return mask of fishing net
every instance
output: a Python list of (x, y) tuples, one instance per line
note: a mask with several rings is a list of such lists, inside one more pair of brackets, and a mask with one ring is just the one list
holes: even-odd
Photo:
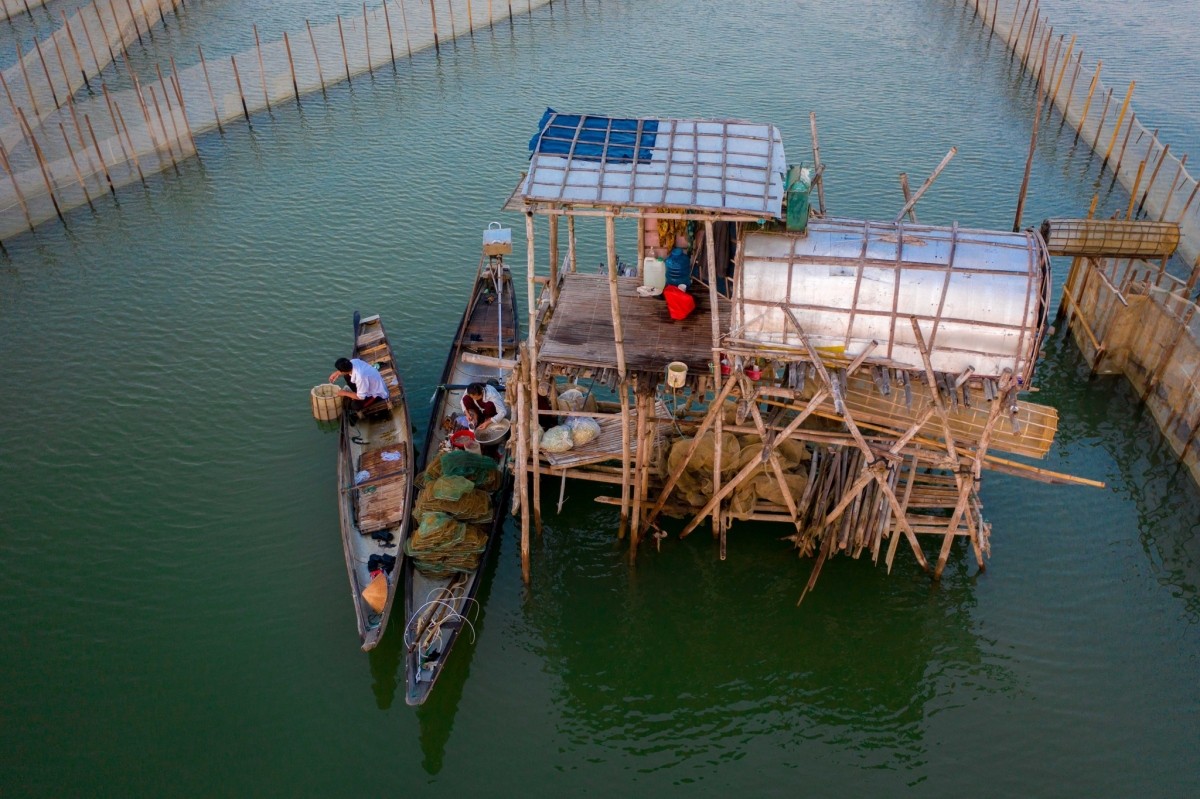
[(502, 482), (502, 474), (495, 461), (485, 456), (464, 450), (454, 450), (442, 453), (429, 464), (425, 472), (418, 478), (417, 485), (422, 488), (431, 482), (443, 476), (464, 477), (471, 481), (475, 487), (489, 493), (493, 492), (499, 488)]
[(454, 572), (471, 572), (477, 569), (486, 546), (488, 536), (484, 526), (461, 522), (448, 514), (434, 511), (421, 513), (416, 531), (409, 537), (404, 550), (414, 561), (414, 566), (424, 574), (438, 576)]
[(472, 482), (466, 478), (442, 476), (428, 483), (422, 488), (414, 505), (415, 513), (419, 515), (431, 512), (440, 512), (451, 516), (458, 521), (476, 524), (488, 523), (492, 518), (492, 504), (490, 496), (485, 492), (475, 488)]

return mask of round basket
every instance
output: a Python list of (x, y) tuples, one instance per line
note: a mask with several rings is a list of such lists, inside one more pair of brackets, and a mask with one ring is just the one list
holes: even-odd
[(310, 394), (311, 407), (314, 418), (320, 421), (332, 421), (338, 419), (343, 407), (343, 398), (339, 393), (340, 387), (331, 383), (323, 383), (312, 388)]

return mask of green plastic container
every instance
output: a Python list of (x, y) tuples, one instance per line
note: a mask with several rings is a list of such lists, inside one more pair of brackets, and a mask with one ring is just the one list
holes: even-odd
[(789, 168), (786, 183), (786, 230), (804, 233), (806, 230), (810, 207), (811, 178), (808, 170), (800, 165), (794, 165)]

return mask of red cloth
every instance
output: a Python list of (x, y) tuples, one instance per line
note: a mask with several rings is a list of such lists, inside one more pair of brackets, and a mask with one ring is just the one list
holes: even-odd
[(671, 318), (676, 321), (686, 319), (694, 310), (696, 306), (695, 298), (689, 293), (673, 285), (668, 285), (662, 290), (662, 295), (666, 302)]

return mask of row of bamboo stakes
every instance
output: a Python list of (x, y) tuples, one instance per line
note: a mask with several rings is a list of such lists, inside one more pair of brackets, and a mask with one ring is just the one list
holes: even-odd
[[(113, 149), (110, 143), (110, 159), (106, 161), (92, 121), (85, 112), (81, 123), (73, 99), (77, 85), (94, 92), (91, 81), (108, 64), (122, 59), (131, 78), (153, 152), (158, 158), (157, 171), (177, 166), (178, 161), (196, 153), (194, 129), (199, 127), (190, 120), (173, 55), (168, 76), (156, 65), (159, 81), (144, 88), (130, 67), (127, 45), (150, 34), (150, 21), (155, 15), (165, 24), (165, 9), (176, 13), (185, 0), (92, 0), (69, 19), (64, 11), (59, 11), (81, 83), (73, 79), (58, 36), (49, 37), (61, 71), (61, 86), (56, 84), (46, 60), (41, 41), (35, 39), (35, 49), (55, 109), (67, 107), (74, 124), (77, 147), (72, 142), (63, 123), (58, 122), (66, 156), (82, 197), (63, 197), (69, 180), (54, 177), (45, 129), (40, 142), (35, 134), (42, 118), (53, 110), (40, 104), (19, 44), (17, 58), (30, 108), (26, 115), (1, 72), (0, 79), (21, 138), (28, 143), (42, 183), (35, 193), (44, 189), (59, 220), (65, 224), (64, 210), (85, 202), (94, 209), (85, 174), (97, 181), (103, 174), (104, 184), (113, 193), (122, 180), (114, 176)], [(131, 164), (144, 184), (147, 173), (121, 107), (101, 81), (100, 88), (124, 165)], [(336, 16), (344, 70), (325, 75), (310, 21), (305, 21), (321, 88), (352, 78), (341, 15)], [(18, 179), (19, 170), (0, 138), (0, 164), (10, 181), (27, 228), (32, 231), (38, 222)], [(223, 134), (222, 118), (203, 49), (197, 49), (216, 128)], [(266, 110), (272, 110), (259, 31), (252, 25), (263, 100)], [(249, 122), (250, 106), (236, 55), (229, 58), (243, 117)], [(89, 29), (80, 16), (90, 10), (102, 33), (109, 60), (104, 62)], [(289, 35), (282, 34), (295, 101), (299, 102), (301, 94)], [(388, 1), (381, 2), (391, 62), (398, 58)], [(406, 55), (414, 54), (405, 5), (399, 0), (391, 0), (400, 13)], [(435, 50), (439, 49), (444, 34), (439, 29), (436, 0), (427, 0)], [(368, 9), (365, 1), (361, 9), (368, 70), (373, 72)], [(134, 36), (127, 41), (119, 25), (118, 7), (123, 5), (132, 21)], [(451, 37), (461, 35), (452, 0), (445, 0)], [(467, 32), (473, 34), (477, 27), (472, 0), (466, 0)], [(488, 26), (497, 21), (493, 0), (486, 0)], [(512, 0), (507, 0), (501, 8), (510, 21), (515, 13)], [(92, 64), (87, 64), (78, 42), (85, 41)], [(72, 29), (71, 18), (84, 33), (77, 39)], [(531, 15), (535, 0), (526, 0), (524, 10)], [(110, 23), (105, 23), (103, 10), (110, 14)]]
[[(1000, 0), (964, 0), (964, 5), (993, 32), (1000, 33), (1011, 58), (1019, 60), (1022, 69), (1031, 75), (1038, 95), (1030, 146), (1014, 227), (1019, 228), (1039, 121), (1057, 106), (1062, 116), (1061, 129), (1069, 120), (1076, 85), (1083, 71), (1083, 48), (1076, 50), (1076, 36), (1054, 35), (1054, 28), (1040, 10), (1040, 0), (1015, 0), (1011, 18), (1005, 20), (999, 16)], [(1200, 215), (1189, 216), (1200, 185), (1186, 170), (1187, 154), (1177, 159), (1170, 186), (1162, 196), (1151, 194), (1163, 168), (1170, 158), (1170, 144), (1160, 143), (1156, 129), (1149, 135), (1144, 152), (1132, 173), (1129, 218), (1142, 215), (1149, 203), (1156, 207), (1158, 220), (1164, 219), (1172, 205), (1178, 188), (1191, 185), (1190, 193), (1175, 217), (1189, 242), (1186, 251), (1194, 257), (1200, 254)], [(1125, 156), (1134, 128), (1141, 124), (1131, 106), (1136, 81), (1131, 81), (1117, 107), (1113, 105), (1114, 89), (1104, 88), (1100, 77), (1104, 61), (1098, 60), (1091, 75), (1081, 111), (1074, 126), (1074, 142), (1079, 143), (1092, 110), (1099, 108), (1099, 116), (1090, 140), (1085, 140), (1091, 151), (1102, 158), (1101, 169), (1111, 167), (1115, 178), (1124, 174)], [(1114, 113), (1110, 130), (1105, 130), (1111, 109)], [(1150, 177), (1142, 183), (1148, 169)]]

